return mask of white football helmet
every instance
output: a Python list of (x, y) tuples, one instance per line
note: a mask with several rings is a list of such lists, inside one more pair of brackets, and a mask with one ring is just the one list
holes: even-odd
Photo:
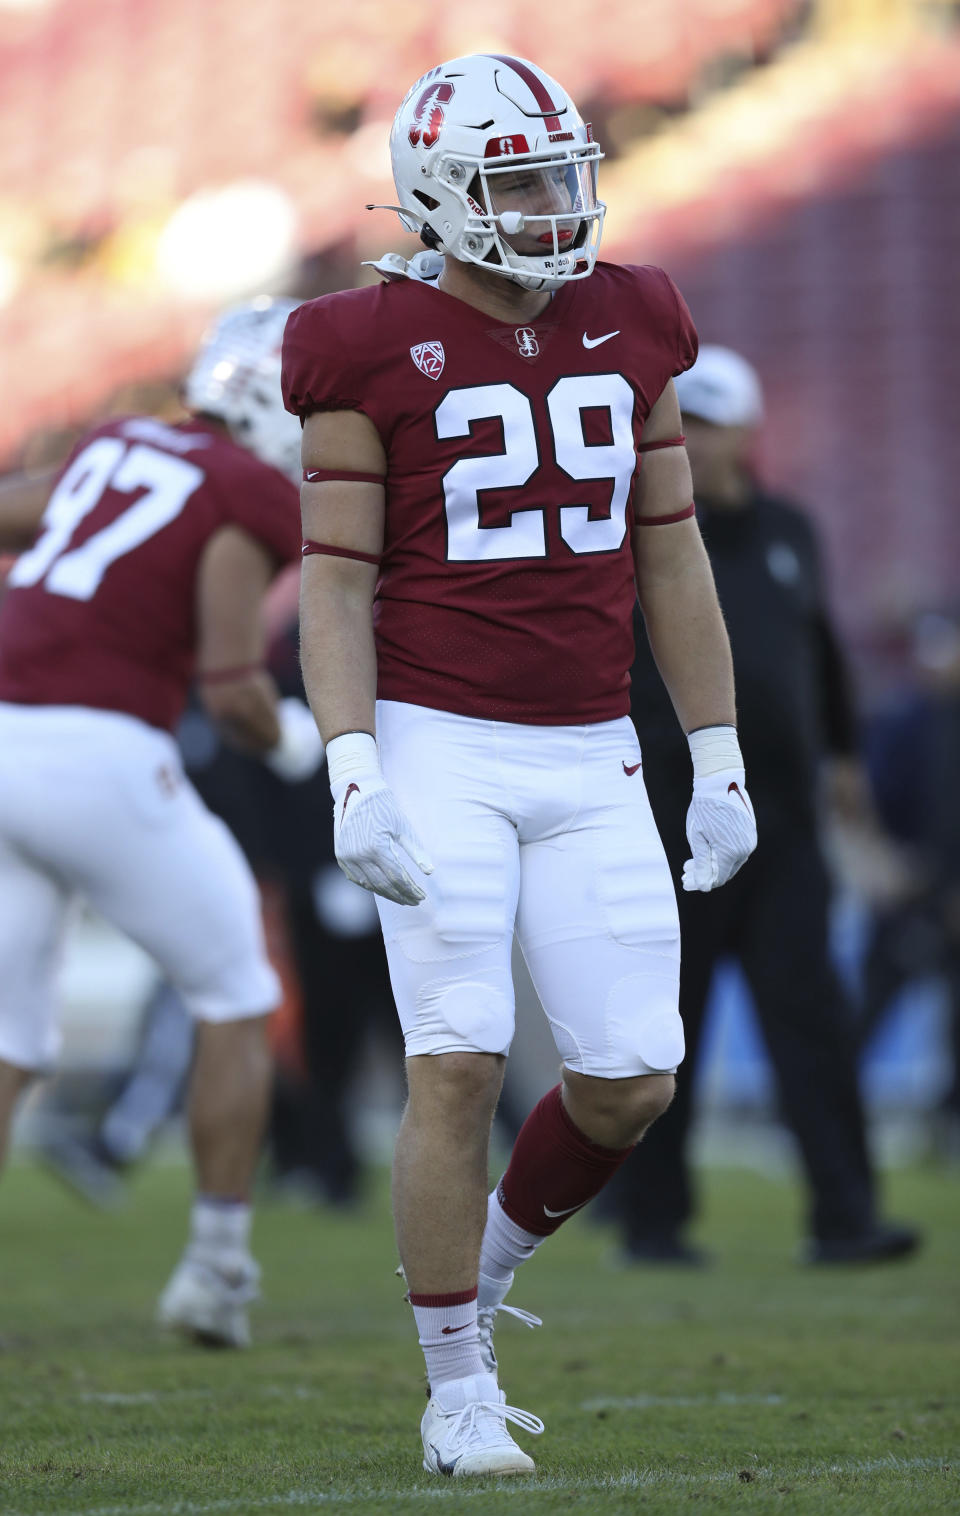
[(404, 227), (419, 233), (426, 245), (506, 277), (530, 289), (552, 289), (590, 274), (596, 261), (606, 206), (597, 199), (597, 168), (603, 154), (570, 98), (552, 78), (527, 60), (501, 55), (473, 54), (444, 63), (422, 76), (407, 94), (396, 115), (390, 139), (393, 171)]
[(300, 420), (285, 409), (281, 389), (281, 344), (287, 318), (300, 302), (291, 299), (262, 296), (223, 311), (205, 336), (183, 386), (183, 400), (188, 409), (223, 419), (235, 441), (298, 483), (302, 479)]

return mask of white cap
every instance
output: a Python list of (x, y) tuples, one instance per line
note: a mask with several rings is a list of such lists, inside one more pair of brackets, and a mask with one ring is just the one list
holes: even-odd
[(758, 374), (746, 360), (733, 350), (720, 346), (706, 345), (700, 347), (698, 357), (692, 368), (680, 374), (675, 380), (676, 391), (682, 412), (720, 426), (754, 426), (762, 420), (764, 412), (762, 388)]

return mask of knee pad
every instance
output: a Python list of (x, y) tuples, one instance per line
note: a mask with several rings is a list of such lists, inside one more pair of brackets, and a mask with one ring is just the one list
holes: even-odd
[(652, 975), (625, 977), (612, 987), (608, 996), (606, 1018), (611, 1053), (619, 1052), (625, 1063), (623, 1075), (643, 1073), (673, 1073), (683, 1058), (685, 1050), (683, 1024), (677, 1008), (675, 980), (671, 974), (660, 985)]
[(564, 1025), (550, 1018), (558, 1051), (566, 1066), (585, 1075), (613, 1079), (660, 1073), (674, 1073), (684, 1055), (683, 1025), (676, 1004), (677, 994), (675, 974), (671, 972), (661, 977), (649, 973), (623, 976), (610, 987), (603, 1007), (594, 1018), (581, 1020), (576, 1026)]
[(492, 973), (464, 979), (436, 978), (421, 985), (417, 995), (416, 1018), (413, 1024), (404, 1027), (408, 1055), (463, 1050), (506, 1055), (511, 1044), (514, 1028), (514, 1008), (512, 995), (503, 983), (501, 976)]

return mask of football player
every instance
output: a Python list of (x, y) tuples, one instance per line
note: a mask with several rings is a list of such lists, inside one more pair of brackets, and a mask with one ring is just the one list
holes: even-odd
[[(694, 363), (698, 338), (681, 296), (662, 269), (597, 263), (605, 205), (596, 197), (600, 149), (565, 90), (531, 62), (507, 56), (471, 55), (435, 67), (410, 89), (395, 118), (390, 145), (401, 220), (426, 246), (411, 264), (392, 254), (378, 264), (387, 282), (310, 301), (290, 318), (284, 340), (284, 397), (304, 424), (302, 636), (306, 689), (327, 745), (337, 856), (348, 877), (376, 893), (406, 1047), (409, 1096), (396, 1148), (393, 1193), (398, 1244), (431, 1388), (421, 1428), (425, 1469), (448, 1476), (530, 1473), (535, 1466), (507, 1426), (542, 1432), (540, 1419), (508, 1405), (498, 1384), (492, 1325), (503, 1304), (517, 1265), (598, 1192), (671, 1099), (684, 1039), (677, 1009), (679, 945), (675, 894), (643, 786), (640, 748), (628, 714), (633, 608), (638, 592), (661, 672), (690, 743), (693, 771), (686, 887), (710, 891), (737, 871), (756, 843), (737, 735), (730, 650), (695, 518), (673, 378)], [(515, 929), (563, 1062), (562, 1080), (526, 1119), (501, 1182), (487, 1199), (488, 1135), (514, 1027), (510, 953)]]
[[(240, 1346), (249, 1340), (246, 1306), (257, 1293), (258, 1267), (250, 1255), (250, 1188), (272, 1086), (265, 1019), (280, 997), (277, 980), (266, 955), (256, 885), (237, 843), (187, 782), (172, 734), (194, 678), (207, 708), (227, 732), (291, 780), (315, 771), (323, 752), (316, 724), (302, 701), (280, 701), (263, 666), (262, 597), (280, 567), (300, 557), (300, 531), (294, 473), (299, 473), (299, 427), (282, 406), (279, 344), (292, 301), (263, 298), (225, 312), (203, 343), (183, 387), (190, 420), (172, 426), (146, 416), (127, 416), (100, 426), (79, 440), (52, 489), (35, 543), (13, 563), (0, 612), (0, 1152), (5, 1144), (16, 1097), (31, 1078), (54, 1065), (58, 1046), (54, 975), (71, 902), (79, 896), (146, 950), (178, 989), (199, 1023), (188, 1116), (198, 1188), (185, 1252), (159, 1302), (159, 1320), (203, 1340)], [(6, 492), (10, 543), (22, 533), (24, 512)]]

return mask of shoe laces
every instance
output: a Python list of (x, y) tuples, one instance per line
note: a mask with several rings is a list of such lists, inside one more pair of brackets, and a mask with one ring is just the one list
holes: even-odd
[(537, 1436), (544, 1431), (544, 1424), (541, 1419), (532, 1413), (500, 1402), (484, 1401), (470, 1401), (457, 1411), (446, 1411), (441, 1409), (440, 1413), (448, 1428), (448, 1434), (455, 1439), (462, 1439), (468, 1443), (476, 1441), (486, 1444), (490, 1441), (489, 1431), (481, 1423), (489, 1417), (495, 1418), (500, 1424), (496, 1429), (502, 1438), (511, 1440), (505, 1424), (509, 1422)]
[(259, 1298), (259, 1281), (257, 1275), (248, 1275), (244, 1277), (240, 1277), (223, 1273), (216, 1270), (218, 1283), (226, 1289), (232, 1304), (237, 1305), (247, 1304)]
[(252, 1259), (229, 1265), (203, 1258), (194, 1257), (190, 1260), (193, 1267), (206, 1276), (218, 1291), (228, 1297), (231, 1305), (238, 1306), (250, 1303), (259, 1297), (260, 1268)]
[(511, 1315), (532, 1329), (542, 1325), (542, 1320), (534, 1314), (502, 1303), (478, 1308), (478, 1323), (481, 1354), (488, 1371), (496, 1372), (497, 1360), (493, 1342), (493, 1336), (496, 1314), (500, 1312)]
[(478, 1322), (482, 1330), (492, 1331), (494, 1326), (494, 1318), (497, 1313), (502, 1312), (510, 1315), (519, 1320), (532, 1329), (543, 1325), (542, 1319), (531, 1312), (502, 1303), (486, 1306), (478, 1309)]

